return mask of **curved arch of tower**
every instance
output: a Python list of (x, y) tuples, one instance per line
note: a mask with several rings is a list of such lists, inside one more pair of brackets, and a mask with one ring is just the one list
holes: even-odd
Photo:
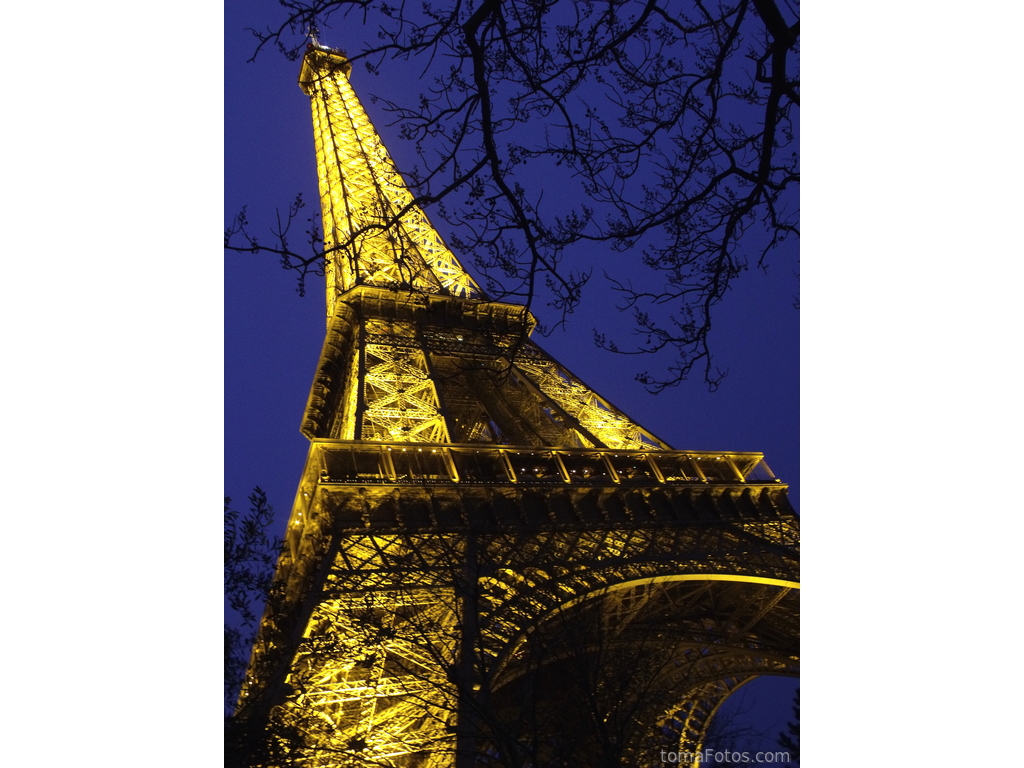
[(311, 442), (277, 571), (278, 592), (268, 605), (237, 712), (257, 737), (277, 744), (254, 763), (311, 766), (425, 766), (605, 764), (654, 765), (662, 749), (699, 751), (712, 715), (732, 691), (761, 674), (799, 674), (798, 521), (782, 485), (758, 453), (677, 451), (606, 401), (529, 339), (535, 321), (523, 306), (488, 300), (418, 207), (349, 84), (350, 64), (338, 51), (311, 44), (303, 62), (299, 84), (312, 103), (326, 253), (328, 328), (301, 429)]

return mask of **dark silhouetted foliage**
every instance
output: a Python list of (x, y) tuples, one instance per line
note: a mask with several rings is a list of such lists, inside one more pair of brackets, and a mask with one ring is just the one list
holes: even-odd
[[(346, 53), (354, 66), (372, 73), (391, 73), (389, 61), (413, 61), (421, 66), (423, 91), (411, 102), (383, 101), (404, 138), (414, 142), (421, 165), (403, 169), (418, 201), (438, 221), (457, 254), (471, 260), (491, 296), (531, 304), (539, 300), (554, 308), (559, 324), (578, 304), (595, 268), (603, 272), (634, 320), (632, 341), (597, 335), (598, 344), (616, 352), (656, 356), (655, 370), (636, 377), (653, 392), (678, 384), (696, 371), (715, 389), (725, 374), (714, 362), (709, 338), (713, 312), (739, 276), (752, 266), (763, 268), (785, 240), (798, 237), (799, 8), (788, 0), (720, 0), (711, 3), (658, 0), (518, 0), (395, 5), (367, 0), (295, 0), (284, 4), (279, 26), (254, 31), (256, 54), (275, 47), (293, 60), (301, 54), (311, 29), (328, 41), (332, 25), (364, 24), (366, 44)], [(270, 239), (252, 235), (244, 210), (225, 231), (229, 250), (271, 253), (301, 277), (322, 271), (324, 253), (316, 226), (305, 233), (306, 253), (292, 247), (303, 202), (299, 198), (279, 219)], [(795, 271), (795, 251), (784, 255)]]

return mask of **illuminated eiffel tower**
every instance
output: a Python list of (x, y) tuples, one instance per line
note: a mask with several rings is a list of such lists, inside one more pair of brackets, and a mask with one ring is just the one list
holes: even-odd
[(342, 53), (313, 44), (303, 60), (299, 84), (312, 103), (326, 253), (328, 328), (301, 430), (312, 441), (278, 568), (279, 593), (268, 604), (237, 716), (287, 746), (289, 766), (589, 765), (616, 753), (622, 765), (661, 765), (660, 750), (699, 750), (714, 711), (734, 689), (759, 675), (798, 673), (798, 523), (785, 491), (759, 454), (675, 451), (601, 397), (527, 338), (535, 321), (523, 306), (488, 300), (418, 208), (349, 84), (350, 65)]

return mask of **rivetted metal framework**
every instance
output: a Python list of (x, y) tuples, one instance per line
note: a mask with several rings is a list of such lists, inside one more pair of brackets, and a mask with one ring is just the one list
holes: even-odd
[(606, 401), (528, 339), (535, 321), (522, 306), (487, 300), (417, 207), (348, 83), (349, 64), (339, 52), (311, 45), (299, 82), (312, 101), (328, 260), (328, 330), (302, 427), (311, 444), (278, 569), (279, 591), (267, 609), (238, 713), (289, 744), (289, 764), (308, 766), (548, 765), (605, 759), (610, 748), (628, 765), (659, 764), (660, 749), (698, 751), (713, 712), (734, 689), (760, 674), (798, 674), (798, 523), (781, 484), (758, 453), (676, 451)]
[(336, 296), (357, 285), (402, 286), (431, 293), (444, 293), (469, 298), (483, 295), (480, 289), (451, 252), (416, 204), (348, 81), (351, 66), (344, 57), (325, 49), (311, 49), (304, 59), (299, 84), (311, 98), (326, 251), (331, 252), (326, 267), (329, 311)]

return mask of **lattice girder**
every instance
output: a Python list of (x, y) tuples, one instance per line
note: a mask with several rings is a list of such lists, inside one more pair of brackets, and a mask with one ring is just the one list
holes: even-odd
[(358, 285), (403, 286), (419, 291), (477, 298), (483, 293), (449, 249), (418, 206), (348, 81), (351, 67), (342, 55), (328, 50), (312, 50), (305, 56), (299, 84), (311, 100), (325, 242), (328, 309), (340, 294)]
[(302, 431), (310, 438), (334, 438), (384, 441), (481, 443), (573, 447), (600, 447), (627, 450), (661, 450), (669, 446), (596, 393), (527, 338), (535, 322), (521, 306), (363, 286), (347, 293), (335, 303), (317, 374), (309, 397)]
[[(309, 739), (322, 753), (325, 739), (347, 756), (398, 766), (418, 765), (423, 759), (454, 760), (456, 728), (453, 724), (461, 691), (520, 700), (525, 663), (584, 612), (600, 605), (602, 644), (616, 653), (656, 646), (686, 663), (682, 670), (667, 673), (673, 692), (760, 674), (796, 674), (799, 573), (795, 550), (796, 523), (777, 488), (764, 488), (760, 493), (775, 493), (774, 517), (759, 524), (779, 530), (784, 542), (768, 546), (747, 527), (759, 501), (727, 487), (703, 501), (715, 514), (698, 521), (692, 488), (657, 489), (683, 499), (674, 516), (615, 524), (581, 516), (575, 525), (555, 527), (541, 508), (517, 526), (501, 530), (476, 517), (479, 509), (505, 497), (523, 511), (532, 508), (520, 493), (511, 498), (490, 488), (447, 485), (356, 488), (323, 484), (303, 513), (322, 524), (307, 527), (298, 548), (327, 555), (315, 541), (333, 535), (336, 542), (318, 602), (295, 658), (308, 660), (308, 667), (293, 663), (291, 678), (293, 723), (311, 723), (315, 712), (330, 712), (323, 728), (310, 731)], [(466, 630), (460, 618), (472, 595), (474, 663), (470, 681), (452, 677)], [(457, 503), (467, 523), (442, 530), (416, 509)], [(505, 721), (474, 722), (484, 740)], [(609, 489), (619, 503), (645, 489)], [(568, 501), (586, 509), (586, 492)], [(553, 501), (550, 492), (536, 500)], [(360, 521), (347, 530), (345, 520)]]

